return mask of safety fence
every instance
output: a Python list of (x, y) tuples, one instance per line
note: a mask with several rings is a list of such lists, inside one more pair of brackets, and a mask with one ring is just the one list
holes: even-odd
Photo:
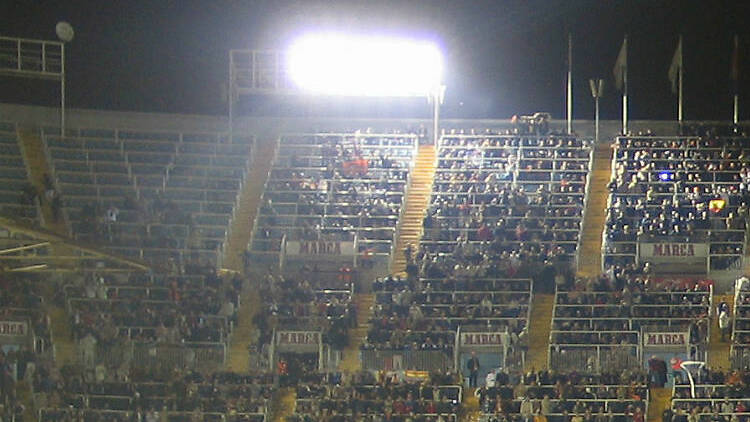
[(202, 370), (213, 371), (220, 370), (225, 364), (227, 351), (225, 343), (211, 342), (159, 343), (144, 342), (128, 342), (99, 343), (95, 347), (95, 353), (88, 357), (85, 349), (81, 355), (84, 364), (88, 366), (93, 362), (97, 364), (102, 364), (108, 367), (118, 367), (124, 363), (129, 364), (132, 368), (144, 370), (155, 370), (167, 368), (177, 368), (185, 370)]
[(550, 345), (549, 358), (549, 369), (564, 371), (575, 370), (581, 372), (599, 373), (604, 370), (609, 371), (617, 371), (639, 367), (641, 363), (638, 345), (591, 345), (569, 344)]
[(431, 350), (360, 350), (360, 357), (363, 370), (400, 370), (439, 371), (444, 372), (452, 369), (454, 361), (453, 355), (453, 351)]

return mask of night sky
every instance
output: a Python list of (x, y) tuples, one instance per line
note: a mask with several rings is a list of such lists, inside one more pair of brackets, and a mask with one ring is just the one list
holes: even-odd
[[(677, 97), (671, 94), (667, 72), (680, 32), (685, 38), (685, 119), (731, 119), (730, 63), (734, 33), (740, 35), (740, 119), (750, 119), (750, 72), (750, 55), (743, 53), (750, 44), (750, 2), (696, 1), (525, 0), (519, 1), (421, 0), (318, 1), (142, 0), (56, 1), (0, 0), (0, 35), (55, 39), (54, 24), (63, 19), (73, 24), (77, 34), (68, 48), (68, 95), (70, 107), (135, 111), (207, 114), (226, 114), (222, 86), (227, 78), (227, 53), (230, 48), (283, 48), (295, 34), (305, 30), (334, 28), (359, 32), (399, 34), (436, 39), (446, 53), (446, 117), (507, 118), (514, 114), (548, 111), (556, 118), (565, 118), (566, 35), (570, 30), (574, 38), (574, 118), (589, 119), (594, 114), (587, 80), (598, 76), (606, 80), (602, 118), (620, 118), (620, 96), (614, 89), (612, 70), (624, 33), (629, 35), (630, 116), (634, 119), (675, 119)], [(245, 111), (256, 114), (293, 114), (394, 116), (425, 117), (428, 110), (423, 100), (381, 100), (348, 104), (341, 101), (250, 98), (244, 104)], [(5, 78), (0, 79), (0, 102), (56, 105), (58, 92), (55, 83)]]

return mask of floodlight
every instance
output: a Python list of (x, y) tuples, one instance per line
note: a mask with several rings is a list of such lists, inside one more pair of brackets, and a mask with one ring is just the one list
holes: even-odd
[(287, 70), (291, 80), (302, 90), (315, 94), (351, 96), (380, 96), (389, 97), (434, 96), (440, 89), (442, 76), (443, 60), (441, 51), (434, 43), (403, 38), (360, 36), (338, 33), (305, 34), (293, 42), (287, 52)]
[(56, 34), (61, 41), (66, 42), (72, 42), (74, 35), (74, 31), (72, 26), (68, 22), (62, 21), (56, 24), (55, 28)]

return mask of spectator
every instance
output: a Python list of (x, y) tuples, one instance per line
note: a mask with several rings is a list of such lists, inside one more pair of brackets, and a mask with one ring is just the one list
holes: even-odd
[(467, 362), (467, 368), (469, 372), (469, 387), (473, 388), (477, 388), (477, 380), (480, 368), (480, 364), (475, 352), (472, 351), (470, 359)]

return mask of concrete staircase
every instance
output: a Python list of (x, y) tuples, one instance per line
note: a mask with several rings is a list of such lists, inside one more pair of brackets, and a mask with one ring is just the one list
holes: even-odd
[[(718, 324), (718, 314), (711, 320), (710, 337), (708, 347), (708, 366), (714, 370), (727, 370), (731, 369), (730, 362), (731, 336), (727, 336), (725, 341), (721, 341), (721, 333)], [(728, 302), (730, 309), (730, 315), (734, 316), (734, 297), (731, 295), (713, 295), (713, 304), (716, 306), (723, 301)]]
[(464, 388), (461, 406), (458, 419), (463, 422), (479, 422), (481, 414), (478, 397), (475, 394), (476, 389), (470, 388)]
[[(55, 288), (52, 283), (46, 283), (41, 290), (44, 302), (44, 309), (49, 317), (52, 343), (54, 348), (54, 356), (58, 367), (77, 362), (77, 353), (70, 326), (70, 319), (66, 309), (54, 304)], [(21, 129), (17, 133), (19, 143), (29, 174), (29, 181), (39, 192), (40, 196), (44, 196), (44, 175), (52, 173), (44, 149), (43, 141), (39, 135), (29, 130)], [(47, 201), (41, 201), (42, 227), (59, 234), (68, 236), (69, 230), (63, 218), (55, 219), (51, 207)], [(17, 386), (17, 394), (19, 399), (24, 405), (26, 410), (22, 419), (28, 421), (36, 420), (32, 394), (29, 383), (19, 382)], [(58, 244), (52, 247), (52, 252), (57, 255), (69, 256), (71, 253), (70, 248)]]
[(244, 253), (249, 242), (267, 178), (272, 165), (272, 161), (276, 150), (277, 144), (275, 140), (265, 140), (256, 142), (253, 158), (250, 169), (246, 177), (234, 218), (231, 223), (229, 236), (223, 262), (223, 267), (230, 270), (243, 272), (243, 265)]
[[(51, 320), (51, 333), (55, 350), (55, 356), (59, 367), (60, 366), (77, 361), (76, 346), (73, 340), (70, 327), (70, 318), (65, 309), (54, 304), (54, 288), (53, 284), (48, 284), (43, 290), (45, 309)], [(42, 196), (44, 191), (44, 175), (52, 173), (44, 149), (43, 142), (39, 135), (29, 130), (22, 129), (18, 131), (20, 147), (29, 172), (29, 181), (35, 186)], [(63, 218), (55, 220), (48, 201), (42, 201), (41, 205), (43, 227), (62, 235), (66, 235), (70, 232)], [(52, 247), (53, 253), (57, 255), (69, 256), (73, 253), (66, 247), (58, 244)]]
[(342, 359), (339, 365), (339, 371), (352, 373), (361, 370), (361, 362), (359, 356), (360, 346), (366, 337), (369, 326), (369, 322), (373, 314), (373, 306), (375, 302), (375, 295), (371, 293), (361, 293), (355, 295), (354, 299), (357, 312), (357, 326), (353, 329), (349, 329), (349, 343), (343, 353)]
[[(248, 245), (268, 174), (272, 165), (272, 158), (275, 152), (276, 142), (271, 140), (256, 143), (256, 148), (250, 170), (246, 178), (235, 216), (231, 224), (229, 237), (223, 263), (225, 269), (234, 272), (244, 273), (244, 253)], [(261, 304), (256, 287), (257, 281), (252, 279), (244, 283), (241, 295), (241, 305), (238, 312), (238, 319), (233, 331), (229, 349), (227, 369), (236, 372), (246, 373), (249, 369), (249, 361), (248, 348), (251, 342), (254, 328), (252, 321)]]
[[(21, 150), (29, 173), (29, 182), (36, 187), (42, 197), (44, 194), (44, 178), (45, 174), (53, 175), (45, 153), (43, 141), (38, 134), (26, 129), (19, 129), (17, 132)], [(42, 201), (42, 207), (43, 227), (62, 235), (69, 235), (69, 230), (63, 218), (55, 220), (50, 206), (47, 201)]]
[(528, 352), (525, 361), (525, 371), (546, 369), (548, 365), (549, 340), (554, 302), (554, 295), (550, 294), (535, 293), (532, 299), (532, 303), (531, 314), (529, 323), (528, 344)]
[(611, 173), (612, 150), (610, 142), (596, 144), (594, 151), (593, 164), (588, 195), (582, 233), (581, 248), (578, 252), (578, 276), (595, 276), (601, 274), (601, 258), (602, 236), (606, 219), (607, 200), (609, 193), (607, 186), (610, 181)]
[(270, 416), (270, 420), (274, 422), (285, 422), (287, 417), (292, 415), (294, 413), (296, 406), (296, 388), (281, 388), (273, 395)]
[(662, 414), (666, 408), (671, 407), (671, 388), (656, 388), (652, 387), (649, 392), (650, 398), (647, 415), (647, 421), (652, 422), (662, 422)]
[(399, 224), (399, 236), (396, 242), (390, 270), (391, 274), (399, 274), (405, 272), (407, 263), (403, 252), (408, 245), (413, 245), (415, 253), (423, 231), (423, 220), (425, 211), (429, 204), (432, 188), (436, 165), (436, 147), (432, 145), (423, 145), (419, 147), (415, 165), (411, 173), (411, 178), (405, 203), (405, 209)]

